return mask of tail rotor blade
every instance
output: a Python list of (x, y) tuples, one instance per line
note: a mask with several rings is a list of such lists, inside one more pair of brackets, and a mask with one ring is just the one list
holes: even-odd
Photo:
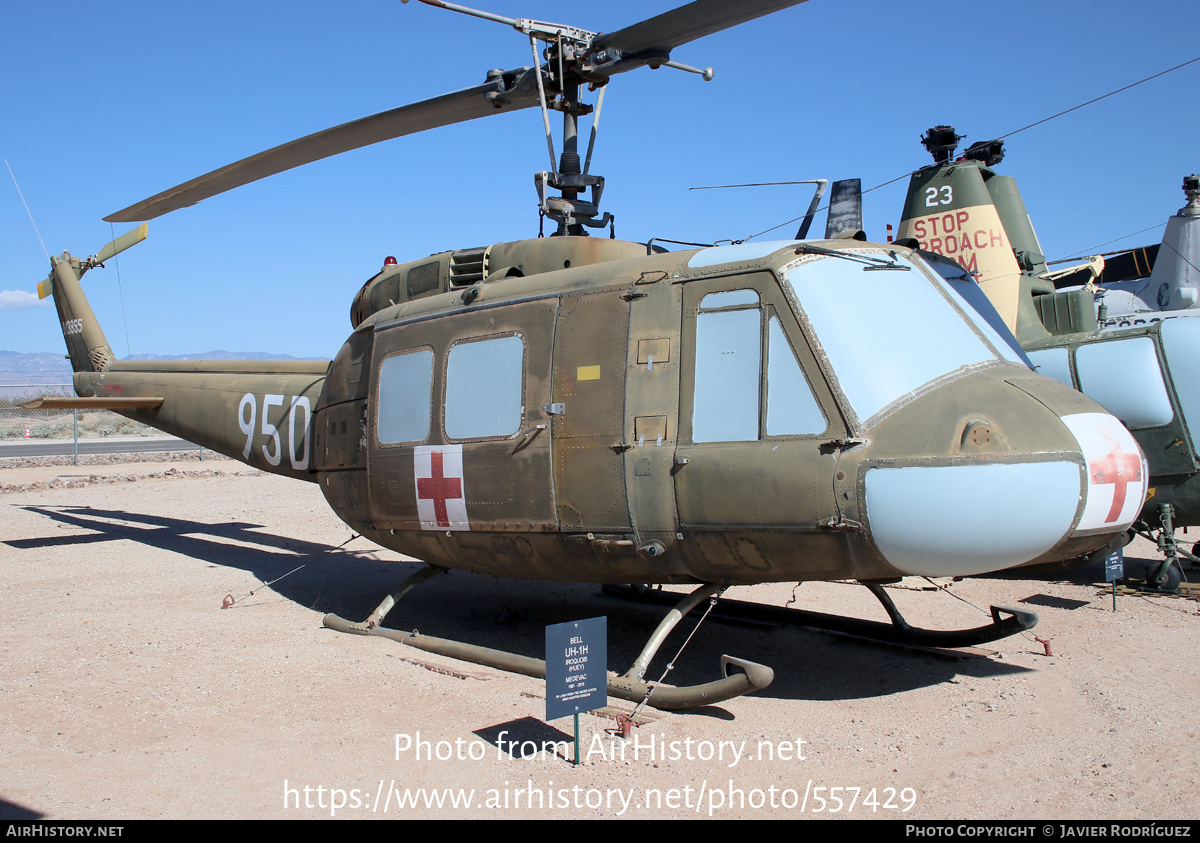
[(103, 263), (146, 238), (148, 229), (148, 223), (144, 223), (137, 228), (130, 231), (106, 245), (95, 257), (96, 263)]

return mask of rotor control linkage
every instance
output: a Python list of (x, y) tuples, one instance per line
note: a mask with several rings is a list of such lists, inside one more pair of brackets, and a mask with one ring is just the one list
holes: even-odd
[[(717, 611), (717, 617), (754, 619), (837, 632), (883, 643), (943, 648), (957, 648), (975, 646), (997, 640), (1033, 628), (1038, 620), (1036, 613), (1008, 607), (990, 606), (993, 622), (985, 626), (958, 630), (929, 630), (912, 626), (905, 620), (881, 585), (874, 583), (863, 583), (882, 604), (892, 622), (886, 623), (796, 609), (729, 600), (723, 600)], [(634, 600), (657, 603), (669, 603), (669, 596), (657, 591), (636, 592), (630, 589), (606, 586), (605, 593)]]
[[(705, 584), (689, 595), (662, 621), (628, 671), (622, 676), (608, 675), (608, 694), (638, 704), (650, 696), (650, 706), (664, 710), (684, 710), (720, 702), (767, 687), (774, 678), (773, 670), (765, 666), (726, 655), (722, 656), (722, 679), (694, 686), (651, 685), (643, 679), (647, 667), (671, 631), (686, 614), (718, 590), (716, 584)], [(385, 637), (421, 650), (510, 672), (545, 679), (546, 661), (513, 653), (407, 631), (381, 627), (382, 621), (398, 601), (426, 580), (448, 570), (431, 565), (412, 574), (392, 593), (387, 596), (367, 619), (361, 622), (348, 621), (332, 613), (324, 616), (323, 625), (338, 632)]]
[[(498, 15), (442, 0), (420, 0), (424, 4), (507, 25), (529, 37), (534, 61), (533, 75), (544, 122), (552, 169), (535, 174), (540, 214), (558, 223), (558, 234), (584, 235), (586, 228), (603, 228), (612, 225), (611, 214), (598, 212), (604, 179), (589, 173), (587, 165), (580, 171), (578, 148), (578, 118), (593, 111), (579, 99), (581, 84), (602, 92), (613, 75), (644, 67), (667, 67), (699, 75), (708, 82), (715, 76), (712, 67), (699, 68), (671, 60), (671, 50), (694, 39), (804, 0), (755, 0), (727, 8), (719, 4), (691, 4), (613, 33), (598, 33), (570, 25)], [(563, 112), (562, 156), (556, 164), (548, 111)], [(600, 113), (598, 99), (587, 158), (589, 166)], [(582, 191), (591, 188), (590, 200), (579, 198)], [(551, 188), (559, 191), (557, 198), (547, 195)], [(540, 57), (536, 42), (546, 45)]]

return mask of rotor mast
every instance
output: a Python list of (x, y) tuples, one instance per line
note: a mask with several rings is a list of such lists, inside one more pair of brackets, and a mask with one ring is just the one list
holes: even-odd
[[(561, 93), (551, 102), (543, 102), (543, 110), (554, 109), (562, 112), (562, 148), (555, 171), (541, 171), (535, 174), (535, 185), (538, 192), (540, 212), (558, 223), (557, 235), (587, 235), (584, 227), (599, 228), (612, 225), (614, 219), (607, 211), (599, 217), (599, 204), (604, 185), (604, 177), (583, 172), (578, 146), (578, 117), (594, 112), (593, 108), (580, 101), (580, 81), (564, 70), (562, 78), (554, 80)], [(545, 67), (556, 73), (553, 53), (564, 49), (561, 42), (552, 46), (550, 59)], [(580, 198), (589, 187), (591, 191), (590, 202)], [(548, 189), (559, 190), (558, 197), (548, 195)]]
[[(644, 66), (655, 68), (665, 66), (699, 74), (707, 81), (713, 79), (712, 67), (701, 69), (671, 61), (668, 49), (654, 48), (628, 52), (607, 43), (606, 35), (570, 26), (527, 19), (514, 19), (439, 0), (419, 0), (428, 5), (505, 24), (547, 45), (542, 56), (546, 61), (536, 67), (540, 105), (546, 127), (551, 169), (534, 173), (540, 212), (557, 223), (556, 235), (586, 235), (586, 228), (611, 227), (614, 218), (608, 213), (600, 214), (599, 205), (605, 179), (584, 170), (578, 148), (578, 117), (593, 113), (593, 107), (580, 101), (580, 86), (586, 82), (591, 90), (603, 89), (613, 74)], [(553, 141), (549, 126), (549, 110), (562, 111), (562, 145), (557, 164), (554, 159)], [(588, 154), (589, 164), (595, 141), (601, 95), (596, 108)], [(581, 198), (590, 187), (590, 198)], [(558, 190), (558, 196), (549, 195), (551, 190)], [(535, 49), (535, 64), (539, 60)]]

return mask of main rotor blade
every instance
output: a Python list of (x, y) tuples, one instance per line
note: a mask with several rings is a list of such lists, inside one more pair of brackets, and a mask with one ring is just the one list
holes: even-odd
[[(372, 144), (438, 127), (471, 120), (500, 112), (526, 108), (539, 104), (536, 89), (530, 90), (528, 68), (503, 74), (510, 77), (507, 94), (502, 80), (492, 80), (482, 85), (383, 112), (318, 132), (246, 158), (179, 185), (104, 218), (108, 222), (127, 222), (149, 220), (235, 188), (299, 166)], [(488, 100), (488, 93), (501, 93), (500, 99)], [(510, 83), (514, 75), (519, 81), (515, 86)]]
[(696, 1), (612, 33), (602, 35), (591, 44), (592, 49), (598, 51), (609, 47), (634, 54), (649, 50), (669, 51), (676, 47), (705, 36), (806, 1), (802, 0), (740, 0), (734, 3), (727, 0), (696, 0)]

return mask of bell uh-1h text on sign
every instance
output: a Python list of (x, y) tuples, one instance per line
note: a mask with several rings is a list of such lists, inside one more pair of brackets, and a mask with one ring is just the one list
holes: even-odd
[(605, 616), (591, 619), (546, 626), (546, 721), (600, 708), (607, 704), (607, 626)]

